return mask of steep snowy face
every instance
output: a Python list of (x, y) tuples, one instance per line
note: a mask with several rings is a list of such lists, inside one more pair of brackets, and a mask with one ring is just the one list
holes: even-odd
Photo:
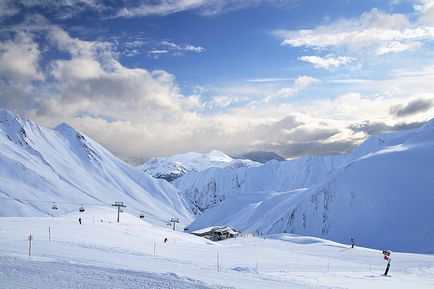
[(373, 137), (349, 154), (341, 157), (329, 173), (321, 174), (305, 188), (282, 190), (247, 190), (238, 194), (238, 198), (231, 198), (208, 210), (188, 227), (194, 229), (214, 225), (231, 225), (246, 231), (256, 231), (264, 234), (284, 232), (315, 236), (347, 243), (353, 236), (357, 243), (363, 246), (413, 252), (434, 252), (434, 232), (432, 223), (427, 220), (434, 220), (434, 180), (433, 176), (434, 166), (434, 119), (422, 127), (408, 131)]
[(361, 145), (348, 154), (316, 157), (311, 156), (298, 159), (280, 162), (281, 161), (271, 161), (261, 166), (251, 168), (247, 167), (236, 169), (213, 168), (192, 174), (188, 174), (181, 177), (171, 183), (182, 192), (190, 202), (191, 209), (197, 214), (215, 206), (224, 200), (236, 198), (241, 195), (246, 193), (262, 191), (267, 192), (285, 192), (310, 187), (342, 167), (362, 157), (396, 145), (406, 141), (418, 133), (416, 129), (371, 137)]
[[(172, 217), (178, 217), (184, 223), (190, 222), (192, 218), (182, 195), (171, 185), (164, 181), (157, 180), (137, 169), (128, 165), (115, 157), (111, 153), (88, 137), (78, 132), (66, 124), (61, 124), (52, 130), (41, 127), (31, 121), (19, 118), (10, 112), (2, 111), (0, 115), (0, 197), (4, 205), (0, 207), (0, 216), (29, 216), (56, 215), (76, 209), (82, 205), (102, 205), (109, 206), (116, 201), (122, 201), (128, 206), (125, 210), (135, 214), (143, 213), (147, 219), (154, 223), (162, 224)], [(57, 210), (52, 209), (53, 201), (57, 205)]]
[(331, 157), (309, 157), (297, 160), (283, 162), (275, 161), (271, 161), (261, 166), (250, 168), (229, 169), (213, 168), (204, 171), (186, 175), (176, 179), (173, 183), (186, 197), (190, 202), (191, 209), (196, 213), (200, 213), (215, 206), (224, 200), (233, 199), (243, 194), (252, 192), (263, 191), (286, 191), (299, 188), (303, 188), (311, 186), (315, 181), (331, 172), (342, 163), (344, 157), (338, 156)]
[(222, 152), (214, 150), (206, 154), (203, 154), (192, 152), (166, 157), (156, 157), (152, 158), (146, 163), (138, 168), (142, 170), (156, 178), (164, 179), (170, 182), (186, 174), (203, 171), (209, 168), (217, 167), (218, 168), (228, 168), (253, 167), (260, 166), (261, 164), (250, 160), (238, 159), (234, 159), (230, 157)]

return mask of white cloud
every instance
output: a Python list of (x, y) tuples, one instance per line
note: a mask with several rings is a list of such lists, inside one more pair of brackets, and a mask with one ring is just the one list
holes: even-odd
[(19, 11), (20, 11), (15, 2), (16, 1), (10, 0), (0, 0), (0, 21), (8, 17), (13, 16), (19, 13)]
[[(369, 80), (369, 87), (374, 87), (376, 92), (365, 95), (361, 92), (349, 89), (352, 93), (338, 93), (328, 98), (314, 96), (298, 101), (290, 96), (303, 92), (313, 85), (324, 85), (324, 91), (333, 79), (320, 80), (309, 76), (294, 78), (289, 86), (282, 82), (290, 79), (264, 79), (230, 88), (219, 87), (218, 93), (207, 87), (197, 87), (190, 96), (182, 94), (174, 75), (162, 70), (151, 71), (141, 68), (129, 68), (121, 64), (113, 44), (101, 41), (86, 41), (73, 37), (59, 27), (47, 25), (41, 31), (28, 32), (26, 41), (17, 39), (4, 43), (16, 43), (18, 48), (32, 47), (32, 33), (41, 38), (47, 38), (45, 45), (62, 51), (61, 55), (53, 54), (46, 66), (48, 78), (40, 77), (40, 52), (24, 54), (24, 59), (32, 54), (25, 67), (30, 71), (15, 74), (29, 82), (19, 90), (0, 80), (0, 107), (24, 111), (26, 115), (46, 125), (54, 125), (62, 121), (67, 121), (123, 158), (147, 158), (155, 155), (170, 154), (194, 150), (204, 152), (215, 148), (231, 153), (235, 153), (258, 149), (275, 150), (289, 157), (347, 151), (367, 136), (362, 132), (354, 132), (349, 125), (369, 121), (388, 124), (379, 127), (392, 127), (402, 121), (404, 114), (406, 122), (419, 122), (434, 116), (434, 108), (419, 100), (434, 100), (432, 68), (424, 70), (416, 66), (413, 71), (398, 71), (389, 79)], [(335, 80), (347, 84), (365, 84), (365, 79), (354, 79)], [(208, 102), (203, 102), (201, 94), (217, 95)], [(390, 96), (385, 93), (398, 85), (400, 92)], [(31, 79), (38, 79), (44, 85), (32, 85)], [(1, 71), (0, 79), (4, 78), (8, 71)], [(267, 96), (277, 101), (263, 102)], [(233, 105), (250, 101), (249, 105)]]
[(376, 54), (381, 55), (389, 53), (396, 53), (415, 49), (421, 46), (421, 42), (410, 42), (404, 43), (393, 41), (395, 42), (391, 42), (387, 43), (383, 46), (378, 47), (376, 51)]
[(290, 97), (296, 94), (301, 91), (306, 89), (312, 85), (317, 84), (321, 81), (317, 79), (309, 76), (301, 76), (294, 80), (293, 86), (280, 88), (277, 92), (269, 95), (266, 99), (267, 102), (275, 98), (281, 98)]
[(199, 53), (205, 51), (205, 48), (199, 46), (195, 46), (190, 44), (184, 44), (180, 45), (170, 41), (162, 41), (161, 44), (166, 47), (172, 51), (184, 51), (195, 52)]
[(196, 10), (203, 15), (214, 15), (251, 6), (257, 5), (261, 3), (266, 3), (279, 6), (286, 5), (291, 6), (295, 5), (298, 1), (290, 0), (179, 0), (175, 1), (169, 0), (161, 0), (150, 3), (148, 2), (141, 2), (137, 5), (127, 5), (118, 11), (116, 17), (136, 17), (152, 15), (166, 15), (189, 10)]
[(248, 79), (246, 80), (247, 82), (260, 83), (274, 82), (278, 82), (294, 80), (293, 78), (256, 78), (254, 79)]
[(287, 45), (295, 47), (306, 47), (319, 50), (336, 49), (343, 49), (354, 50), (368, 48), (373, 48), (381, 53), (396, 52), (400, 52), (415, 48), (418, 43), (434, 40), (434, 26), (426, 25), (416, 25), (410, 21), (408, 17), (402, 14), (389, 14), (374, 8), (369, 12), (362, 14), (359, 18), (345, 19), (339, 20), (328, 25), (319, 26), (313, 29), (297, 30), (278, 30), (273, 33), (284, 39), (281, 45)]
[[(156, 122), (163, 120), (172, 121), (181, 119), (192, 111), (203, 106), (198, 96), (182, 96), (173, 75), (165, 71), (160, 70), (150, 71), (140, 68), (127, 68), (119, 62), (113, 47), (110, 43), (97, 41), (86, 41), (71, 37), (67, 32), (57, 26), (47, 25), (32, 32), (39, 37), (44, 37), (49, 49), (59, 49), (69, 56), (52, 60), (47, 66), (47, 75), (54, 77), (40, 86), (32, 86), (30, 82), (21, 88), (19, 86), (13, 87), (5, 82), (0, 83), (4, 93), (1, 97), (0, 102), (10, 108), (14, 107), (24, 111), (30, 108), (35, 116), (52, 115), (54, 119), (58, 117), (72, 118), (79, 114), (85, 114), (119, 120), (126, 119)], [(32, 35), (18, 32), (15, 41), (0, 43), (0, 79), (7, 77), (19, 78), (27, 81), (34, 80), (44, 81), (38, 68), (39, 54), (38, 46), (32, 41)], [(11, 99), (12, 95), (16, 95), (13, 103)]]
[(117, 14), (118, 17), (134, 17), (152, 15), (166, 15), (175, 13), (187, 10), (196, 9), (204, 5), (207, 2), (203, 0), (190, 0), (170, 1), (164, 0), (157, 3), (158, 4), (141, 3), (140, 5), (133, 7), (125, 7), (119, 10)]
[(421, 13), (420, 21), (421, 23), (430, 24), (434, 24), (434, 0), (420, 0), (419, 3), (415, 4), (414, 6), (415, 10)]
[(218, 96), (214, 96), (211, 101), (207, 103), (207, 107), (211, 109), (220, 108), (225, 108), (231, 105), (236, 103), (248, 101), (248, 97), (242, 96), (232, 96), (224, 95), (220, 95)]
[(30, 80), (42, 80), (43, 75), (39, 68), (40, 51), (37, 43), (32, 38), (32, 36), (25, 32), (21, 32), (16, 35), (14, 39), (9, 41), (0, 42), (0, 74), (1, 74), (8, 79), (12, 79), (19, 82)]
[(40, 8), (47, 12), (53, 17), (59, 19), (69, 19), (90, 11), (94, 12), (101, 16), (110, 18), (115, 17), (123, 17), (127, 18), (153, 16), (154, 15), (163, 16), (191, 10), (201, 15), (207, 16), (211, 16), (265, 3), (274, 6), (284, 6), (291, 7), (297, 5), (298, 0), (164, 0), (142, 1), (116, 1), (94, 0), (0, 0), (0, 21), (5, 18), (18, 14), (23, 11), (36, 8)]
[(336, 69), (343, 65), (345, 65), (350, 63), (355, 59), (347, 56), (340, 56), (328, 55), (324, 57), (316, 56), (302, 56), (298, 58), (298, 60), (307, 62), (311, 63), (317, 68), (332, 69)]
[(57, 60), (52, 63), (52, 75), (59, 80), (67, 80), (65, 79), (73, 80), (77, 80), (96, 79), (102, 76), (104, 72), (99, 62), (91, 58), (75, 58), (67, 61), (63, 60)]

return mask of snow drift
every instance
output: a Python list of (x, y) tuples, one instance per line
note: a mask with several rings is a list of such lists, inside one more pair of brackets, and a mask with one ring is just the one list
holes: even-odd
[[(150, 222), (161, 224), (172, 217), (179, 217), (182, 223), (187, 223), (191, 221), (192, 217), (181, 194), (171, 185), (163, 180), (156, 180), (150, 176), (114, 157), (111, 153), (88, 137), (76, 131), (71, 127), (64, 123), (52, 130), (41, 127), (31, 121), (22, 119), (7, 111), (0, 111), (0, 196), (3, 204), (0, 208), (0, 216), (35, 216), (58, 215), (73, 210), (77, 210), (82, 205), (100, 205), (109, 206), (116, 201), (123, 201), (127, 206), (126, 210), (136, 215), (142, 212)], [(52, 210), (52, 202), (56, 203), (58, 210)]]

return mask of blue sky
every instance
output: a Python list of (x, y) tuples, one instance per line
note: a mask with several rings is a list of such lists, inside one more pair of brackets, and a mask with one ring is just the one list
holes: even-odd
[(254, 150), (275, 151), (288, 158), (346, 152), (371, 135), (418, 126), (433, 116), (434, 104), (434, 0), (343, 1), (259, 0), (184, 0), (128, 1), (118, 2), (98, 0), (40, 1), (18, 1), (0, 0), (0, 108), (10, 110), (50, 127), (65, 121), (92, 137), (126, 160), (144, 160), (155, 155), (166, 155), (194, 150), (202, 152), (217, 149), (233, 154)]

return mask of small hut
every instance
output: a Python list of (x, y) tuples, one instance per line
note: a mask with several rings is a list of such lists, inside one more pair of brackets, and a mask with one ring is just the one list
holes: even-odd
[(198, 230), (191, 232), (191, 234), (202, 237), (206, 238), (212, 241), (218, 241), (223, 240), (229, 238), (234, 238), (236, 237), (241, 233), (235, 229), (236, 228), (225, 226), (215, 226), (213, 227), (209, 227)]

